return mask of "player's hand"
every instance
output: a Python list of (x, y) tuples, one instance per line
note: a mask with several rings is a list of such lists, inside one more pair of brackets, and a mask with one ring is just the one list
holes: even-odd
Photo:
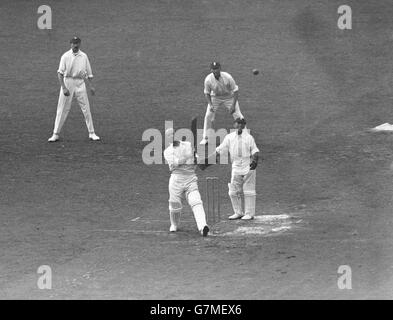
[(255, 160), (251, 162), (250, 166), (250, 170), (255, 170), (257, 166), (257, 160), (256, 162)]
[(92, 95), (95, 95), (95, 88), (91, 86), (90, 89)]
[(70, 96), (70, 94), (69, 90), (65, 87), (63, 89), (63, 94), (66, 96)]
[(87, 78), (87, 72), (85, 71), (80, 71), (79, 74), (79, 76), (83, 79)]
[(210, 112), (214, 112), (214, 108), (213, 108), (212, 104), (209, 104), (209, 107), (208, 105)]
[(232, 106), (229, 111), (230, 114), (232, 115), (235, 111), (235, 106)]

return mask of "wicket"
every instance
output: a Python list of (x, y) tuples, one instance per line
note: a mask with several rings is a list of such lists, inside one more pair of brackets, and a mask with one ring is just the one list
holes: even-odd
[(215, 223), (220, 221), (220, 200), (219, 181), (218, 177), (206, 177), (206, 191), (207, 211), (206, 209), (207, 222), (210, 224)]

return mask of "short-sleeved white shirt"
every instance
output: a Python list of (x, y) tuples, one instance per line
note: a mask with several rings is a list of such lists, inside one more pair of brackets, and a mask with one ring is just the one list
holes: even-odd
[(180, 141), (179, 146), (174, 147), (172, 142), (165, 150), (164, 155), (165, 159), (168, 163), (171, 173), (176, 174), (185, 174), (189, 175), (195, 173), (194, 154), (192, 146), (190, 142), (186, 141)]
[(220, 76), (218, 80), (217, 80), (212, 72), (206, 76), (204, 83), (204, 93), (209, 94), (214, 97), (224, 99), (232, 98), (234, 92), (238, 91), (238, 87), (235, 82), (233, 78), (229, 73), (220, 71)]
[(85, 53), (80, 50), (75, 54), (73, 52), (71, 48), (70, 50), (64, 53), (61, 57), (59, 67), (57, 72), (61, 74), (65, 77), (69, 77), (80, 78), (81, 76), (82, 71), (88, 78), (92, 78), (93, 76), (90, 64), (88, 57)]
[(260, 151), (256, 145), (254, 138), (249, 134), (248, 129), (244, 129), (241, 135), (238, 135), (236, 131), (229, 133), (231, 134), (226, 135), (223, 141), (216, 149), (217, 153), (221, 153), (229, 151), (232, 163), (232, 170), (233, 174), (238, 175), (246, 175), (249, 171), (251, 160), (251, 155)]

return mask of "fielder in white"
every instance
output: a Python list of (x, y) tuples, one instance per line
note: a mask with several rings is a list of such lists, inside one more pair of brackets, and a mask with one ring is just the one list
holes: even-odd
[[(245, 127), (246, 123), (245, 119), (238, 118), (234, 122), (234, 128), (238, 130), (226, 135), (221, 145), (216, 148), (216, 152), (218, 155), (228, 151), (232, 162), (232, 172), (231, 181), (228, 185), (229, 192), (228, 193), (235, 213), (228, 218), (232, 220), (237, 219), (250, 220), (254, 218), (255, 214), (256, 192), (255, 193), (256, 170), (259, 154), (259, 150), (257, 147), (254, 139)], [(242, 197), (244, 197), (244, 211), (242, 207)]]
[(83, 113), (88, 131), (90, 140), (96, 141), (101, 140), (95, 133), (85, 82), (88, 81), (92, 95), (96, 94), (92, 82), (93, 76), (88, 56), (80, 50), (81, 39), (77, 37), (73, 37), (70, 42), (71, 44), (71, 49), (62, 55), (58, 70), (58, 79), (61, 87), (58, 100), (57, 111), (53, 133), (53, 135), (47, 140), (50, 142), (54, 142), (59, 140), (59, 135), (70, 110), (74, 94)]
[(209, 132), (208, 132), (212, 127), (212, 123), (215, 119), (215, 115), (218, 108), (222, 106), (226, 108), (233, 117), (235, 119), (240, 118), (244, 118), (240, 110), (238, 99), (238, 95), (239, 89), (233, 78), (229, 73), (221, 71), (221, 66), (219, 62), (214, 62), (210, 64), (211, 73), (205, 78), (204, 85), (204, 92), (205, 98), (208, 104), (204, 120), (203, 137), (200, 143), (204, 145), (208, 142)]
[(168, 164), (171, 174), (169, 181), (169, 198), (170, 232), (175, 232), (178, 230), (182, 208), (182, 200), (185, 198), (192, 209), (199, 232), (204, 236), (208, 235), (209, 229), (207, 222), (202, 200), (198, 188), (198, 179), (195, 173), (196, 165), (193, 148), (190, 142), (173, 140), (174, 130), (171, 128), (166, 130), (165, 134), (168, 141), (174, 141), (164, 150), (164, 157)]

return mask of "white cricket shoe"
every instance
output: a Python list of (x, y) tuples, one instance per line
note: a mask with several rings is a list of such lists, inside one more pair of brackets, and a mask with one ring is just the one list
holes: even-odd
[(171, 225), (169, 231), (172, 232), (176, 232), (177, 230), (177, 226), (173, 225)]
[(207, 137), (206, 137), (202, 139), (200, 143), (200, 145), (205, 145), (209, 142), (208, 141)]
[(254, 219), (254, 216), (248, 215), (250, 214), (246, 214), (240, 219), (245, 220), (250, 220)]
[(93, 141), (99, 141), (100, 139), (101, 138), (94, 133), (91, 134), (89, 134), (89, 139)]
[(48, 140), (48, 142), (55, 142), (59, 140), (59, 136), (57, 134), (53, 134)]
[(240, 219), (245, 215), (236, 213), (230, 216), (229, 217), (229, 218), (227, 219), (232, 220)]
[(206, 237), (208, 235), (209, 231), (209, 228), (206, 224), (201, 231), (201, 235), (204, 237)]

